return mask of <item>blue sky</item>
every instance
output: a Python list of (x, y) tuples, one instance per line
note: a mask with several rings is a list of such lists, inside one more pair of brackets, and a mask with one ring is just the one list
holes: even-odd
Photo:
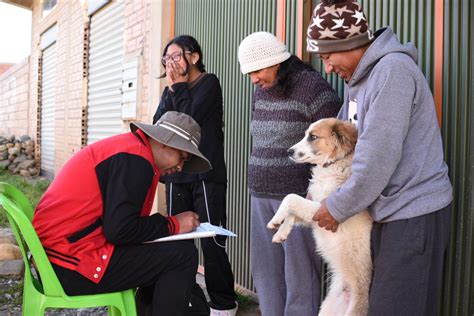
[(31, 11), (15, 6), (0, 2), (0, 63), (17, 63), (21, 61), (29, 55), (31, 50)]

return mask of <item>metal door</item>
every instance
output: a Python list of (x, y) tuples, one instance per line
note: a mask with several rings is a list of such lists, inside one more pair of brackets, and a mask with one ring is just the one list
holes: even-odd
[(55, 139), (54, 135), (55, 129), (55, 99), (56, 69), (57, 60), (56, 49), (56, 44), (53, 44), (45, 49), (42, 54), (41, 95), (41, 126), (40, 130), (41, 138), (41, 169), (44, 174), (48, 176), (54, 176), (55, 147)]
[(89, 53), (88, 92), (87, 133), (87, 145), (99, 140), (122, 132), (122, 119), (121, 115), (122, 99), (121, 89), (122, 87), (122, 78), (124, 19), (124, 1), (117, 1), (109, 4), (100, 10), (91, 17)]

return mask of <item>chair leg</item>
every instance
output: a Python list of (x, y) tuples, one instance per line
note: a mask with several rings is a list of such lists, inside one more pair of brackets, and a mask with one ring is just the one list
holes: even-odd
[(45, 309), (43, 305), (42, 307), (42, 304), (35, 305), (37, 304), (29, 304), (24, 301), (23, 303), (22, 310), (22, 315), (25, 316), (29, 316), (34, 315), (43, 316), (45, 313)]
[(125, 305), (126, 315), (129, 316), (137, 316), (137, 312), (135, 304), (134, 303), (132, 304), (127, 304)]
[(45, 312), (45, 303), (42, 297), (30, 283), (26, 282), (24, 284), (23, 294), (22, 315), (27, 316), (33, 315), (44, 316)]
[(131, 293), (125, 292), (122, 294), (125, 307), (126, 313), (127, 316), (137, 316), (136, 302), (135, 293), (136, 295), (136, 290), (130, 290)]
[(109, 316), (124, 316), (126, 315), (122, 315), (121, 310), (114, 306), (109, 306), (108, 308), (108, 312)]

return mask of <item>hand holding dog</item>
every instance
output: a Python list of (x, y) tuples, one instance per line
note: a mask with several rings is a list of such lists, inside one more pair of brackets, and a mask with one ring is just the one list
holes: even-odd
[(339, 224), (332, 216), (329, 212), (326, 203), (326, 199), (323, 199), (320, 203), (321, 205), (314, 215), (313, 216), (313, 221), (317, 221), (319, 226), (320, 227), (324, 228), (327, 230), (331, 230), (332, 232), (336, 232)]
[(179, 234), (184, 233), (186, 233), (192, 231), (200, 225), (199, 216), (195, 213), (191, 211), (187, 211), (182, 213), (176, 215), (176, 217), (177, 221), (178, 219), (180, 231), (179, 229)]

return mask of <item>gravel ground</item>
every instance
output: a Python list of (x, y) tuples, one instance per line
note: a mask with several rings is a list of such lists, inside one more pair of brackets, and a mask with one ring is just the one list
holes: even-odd
[[(22, 280), (17, 280), (0, 278), (0, 316), (22, 316), (21, 311), (22, 297), (21, 293), (22, 289)], [(106, 308), (90, 308), (86, 309), (61, 309), (47, 310), (45, 315), (50, 316), (100, 316), (107, 315)]]
[[(21, 316), (21, 304), (22, 280), (6, 279), (0, 277), (0, 316)], [(107, 308), (89, 308), (87, 309), (61, 309), (47, 310), (46, 315), (49, 316), (102, 316), (107, 315)], [(236, 316), (257, 316), (261, 315), (257, 304), (253, 298), (245, 297), (241, 297), (241, 302)], [(202, 275), (197, 274), (197, 283), (204, 287), (204, 281)]]

